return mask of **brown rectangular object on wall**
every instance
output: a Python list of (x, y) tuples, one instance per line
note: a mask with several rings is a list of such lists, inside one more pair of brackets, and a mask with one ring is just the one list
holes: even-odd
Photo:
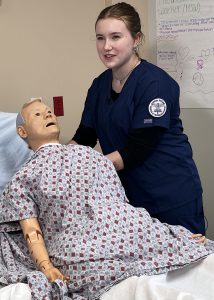
[(63, 98), (63, 96), (55, 96), (54, 98), (53, 96), (53, 100), (54, 114), (57, 116), (64, 116)]

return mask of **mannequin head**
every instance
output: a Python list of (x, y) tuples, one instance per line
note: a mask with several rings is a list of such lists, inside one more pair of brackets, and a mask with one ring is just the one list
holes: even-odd
[(17, 116), (16, 125), (19, 136), (25, 140), (31, 149), (35, 151), (37, 149), (42, 145), (48, 143), (59, 143), (59, 137), (60, 131), (56, 116), (54, 114), (50, 108), (43, 102), (39, 99), (35, 99), (31, 101), (24, 104), (20, 112)]

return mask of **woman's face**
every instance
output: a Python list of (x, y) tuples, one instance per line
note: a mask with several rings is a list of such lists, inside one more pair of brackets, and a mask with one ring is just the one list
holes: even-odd
[(113, 69), (117, 69), (129, 62), (134, 56), (133, 48), (139, 44), (139, 38), (134, 39), (131, 34), (126, 25), (123, 21), (113, 18), (108, 18), (106, 19), (102, 19), (97, 22), (96, 27), (96, 45), (98, 54), (101, 60), (106, 67)]

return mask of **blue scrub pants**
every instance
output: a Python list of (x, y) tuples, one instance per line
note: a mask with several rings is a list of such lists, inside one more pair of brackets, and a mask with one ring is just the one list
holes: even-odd
[(197, 199), (194, 201), (189, 202), (182, 206), (163, 212), (153, 215), (151, 216), (158, 219), (163, 223), (167, 223), (173, 225), (181, 225), (186, 228), (190, 230), (193, 233), (200, 233), (204, 236), (206, 231), (205, 226), (205, 220), (202, 202), (202, 199)]

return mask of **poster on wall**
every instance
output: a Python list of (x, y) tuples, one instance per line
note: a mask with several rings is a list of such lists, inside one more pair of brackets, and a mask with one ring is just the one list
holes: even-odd
[(157, 64), (171, 75), (180, 85), (181, 95), (180, 99), (182, 108), (214, 108), (214, 0), (156, 0), (157, 40)]

